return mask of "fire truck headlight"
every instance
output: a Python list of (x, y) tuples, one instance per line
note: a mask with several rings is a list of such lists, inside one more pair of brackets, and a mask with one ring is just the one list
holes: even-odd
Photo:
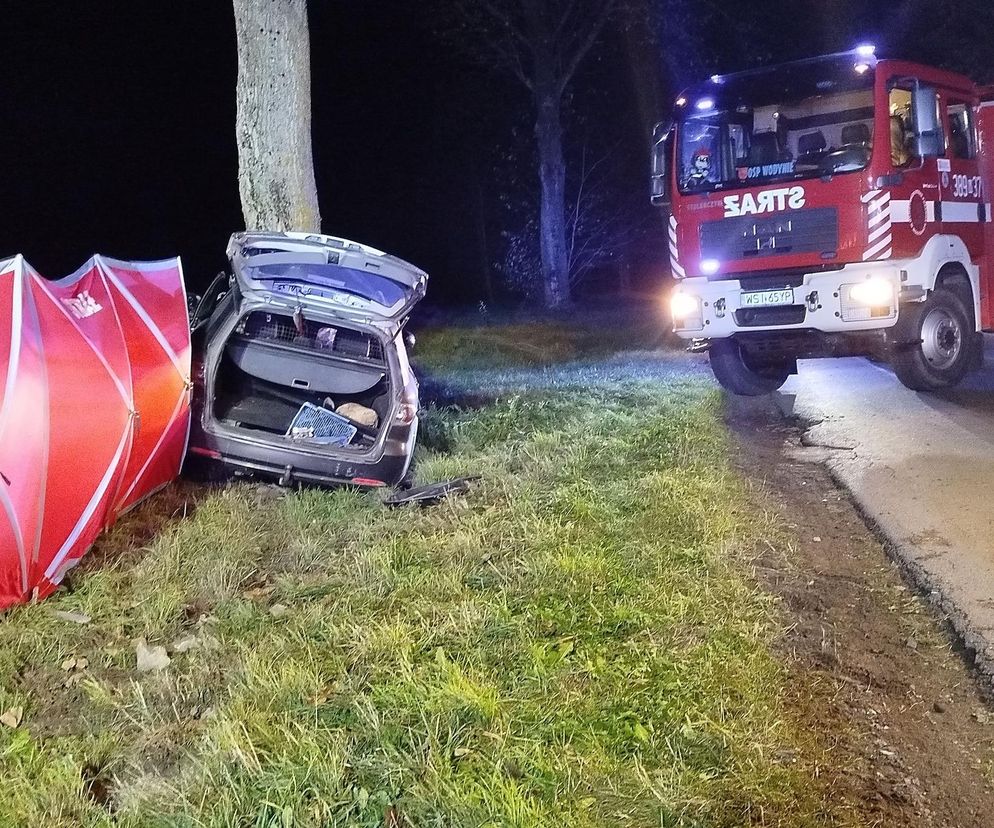
[(703, 259), (700, 263), (700, 268), (702, 275), (708, 276), (715, 275), (719, 271), (721, 264), (719, 260), (711, 258)]
[(841, 295), (841, 315), (843, 320), (849, 322), (865, 321), (877, 318), (888, 318), (894, 316), (896, 312), (895, 290), (892, 282), (882, 277), (873, 277), (861, 282), (842, 286)]
[(888, 280), (880, 278), (872, 278), (863, 282), (855, 284), (850, 287), (849, 296), (852, 302), (869, 307), (892, 307), (894, 293), (892, 285)]
[(671, 296), (670, 307), (674, 329), (699, 330), (703, 328), (702, 308), (698, 297), (678, 291)]

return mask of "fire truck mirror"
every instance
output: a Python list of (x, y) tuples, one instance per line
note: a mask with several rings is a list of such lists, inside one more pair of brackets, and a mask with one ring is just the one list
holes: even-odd
[(938, 98), (935, 88), (916, 83), (913, 93), (913, 117), (914, 121), (913, 152), (920, 159), (943, 156), (945, 152), (944, 134), (942, 129)]
[(654, 206), (668, 206), (670, 202), (668, 166), (668, 156), (672, 143), (670, 139), (672, 132), (671, 124), (665, 123), (659, 123), (654, 130), (651, 169), (651, 201)]

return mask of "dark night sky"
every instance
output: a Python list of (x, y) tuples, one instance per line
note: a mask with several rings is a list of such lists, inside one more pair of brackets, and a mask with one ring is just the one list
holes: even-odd
[[(38, 270), (54, 279), (71, 271), (95, 251), (126, 259), (183, 255), (188, 282), (201, 285), (223, 265), (227, 235), (243, 226), (238, 195), (234, 124), (235, 37), (229, 2), (47, 2), (26, 4), (7, 16), (4, 83), (0, 93), (7, 125), (0, 133), (1, 187), (7, 207), (0, 230), (0, 257), (21, 251)], [(376, 13), (358, 11), (359, 4), (317, 1), (311, 4), (313, 143), (324, 231), (372, 244), (418, 263), (433, 273), (433, 293), (444, 298), (470, 299), (476, 287), (463, 284), (461, 238), (460, 180), (471, 151), (458, 143), (469, 134), (457, 106), (472, 73), (430, 41), (413, 4), (396, 0), (378, 3)], [(485, 94), (500, 107), (502, 98), (518, 91), (490, 81)]]
[(218, 2), (63, 3), (50, 1), (21, 4), (5, 26), (3, 101), (5, 127), (0, 133), (1, 183), (5, 208), (0, 234), (0, 255), (22, 252), (44, 275), (55, 277), (70, 272), (95, 251), (124, 258), (156, 258), (182, 253), (190, 264), (222, 263), (226, 236), (240, 220), (233, 135), (234, 36), (230, 8)]
[[(55, 278), (73, 270), (94, 251), (128, 259), (183, 255), (189, 282), (200, 285), (222, 266), (227, 235), (242, 226), (237, 190), (234, 127), (235, 42), (231, 9), (228, 0), (151, 0), (74, 2), (34, 0), (5, 8), (0, 187), (5, 206), (0, 231), (0, 256), (21, 252), (44, 274)], [(416, 262), (432, 272), (434, 299), (465, 301), (477, 297), (472, 223), (467, 217), (487, 180), (488, 146), (498, 142), (527, 103), (515, 84), (467, 67), (431, 37), (419, 3), (402, 0), (359, 2), (311, 0), (313, 141), (324, 231), (370, 243)], [(805, 3), (741, 2), (742, 15), (770, 18), (774, 31), (765, 37), (771, 42), (790, 32), (786, 56), (847, 47), (856, 30), (870, 30), (904, 56), (943, 59), (929, 23), (876, 0), (827, 0), (810, 6), (818, 12), (798, 14)], [(631, 70), (610, 42), (601, 59), (590, 63), (577, 91), (595, 90), (612, 101), (608, 115), (632, 154), (631, 187), (645, 190), (641, 158), (644, 139)], [(961, 27), (947, 41), (963, 36), (968, 50), (976, 46), (976, 23), (962, 5), (929, 4), (947, 27)], [(735, 69), (742, 56), (720, 54), (721, 45), (709, 59), (724, 70)], [(773, 12), (779, 3), (795, 22)], [(962, 51), (963, 44), (947, 44), (947, 51)], [(979, 9), (994, 5), (975, 0)]]

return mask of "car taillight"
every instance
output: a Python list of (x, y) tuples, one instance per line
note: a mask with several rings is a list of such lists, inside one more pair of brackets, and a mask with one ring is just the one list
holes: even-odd
[(210, 449), (192, 446), (188, 450), (190, 454), (192, 454), (201, 456), (216, 460), (222, 459), (222, 454), (218, 451)]
[(408, 402), (402, 402), (398, 408), (396, 418), (397, 421), (403, 424), (409, 424), (413, 423), (417, 416), (418, 408), (415, 404)]
[(377, 479), (372, 478), (354, 477), (351, 481), (354, 485), (368, 487), (377, 488), (386, 487), (386, 483)]

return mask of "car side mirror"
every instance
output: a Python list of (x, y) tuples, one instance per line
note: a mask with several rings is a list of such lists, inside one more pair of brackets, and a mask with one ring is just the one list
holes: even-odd
[(671, 145), (670, 136), (672, 132), (672, 125), (668, 123), (661, 123), (656, 125), (653, 135), (651, 167), (651, 203), (656, 206), (669, 206), (671, 200), (669, 190), (669, 152)]
[(911, 141), (914, 154), (921, 159), (942, 156), (945, 151), (943, 133), (940, 117), (938, 99), (934, 88), (926, 85), (916, 84), (913, 93), (913, 114), (914, 130)]
[(935, 134), (934, 132), (923, 132), (916, 134), (913, 138), (913, 154), (919, 158), (927, 158), (938, 157), (943, 154), (942, 140), (940, 135)]
[(202, 294), (190, 293), (187, 296), (187, 308), (189, 321), (192, 325), (196, 321), (197, 311), (203, 299)]
[(190, 297), (187, 302), (191, 304), (190, 319), (191, 326), (194, 330), (200, 325), (207, 321), (216, 308), (218, 303), (228, 290), (230, 283), (230, 278), (225, 271), (221, 271), (216, 276), (206, 291), (202, 296), (196, 295), (196, 303), (192, 304), (194, 296)]

